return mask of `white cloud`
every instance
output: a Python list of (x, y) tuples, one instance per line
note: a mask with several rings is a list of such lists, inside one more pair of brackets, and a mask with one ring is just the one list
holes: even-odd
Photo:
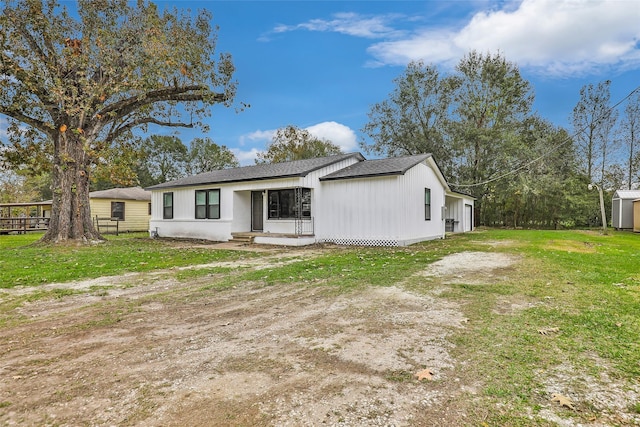
[[(333, 121), (319, 123), (305, 128), (310, 134), (318, 138), (327, 140), (339, 146), (342, 151), (346, 153), (357, 151), (358, 146), (356, 133), (349, 127)], [(254, 144), (262, 142), (265, 149), (271, 141), (278, 129), (272, 130), (260, 130), (244, 135), (240, 136), (240, 146), (245, 146), (249, 140)], [(248, 150), (243, 150), (239, 148), (232, 148), (231, 150), (239, 161), (241, 165), (253, 165), (258, 154), (266, 151), (256, 148), (252, 148)]]
[(321, 139), (325, 139), (339, 146), (342, 151), (346, 153), (355, 151), (358, 147), (356, 133), (349, 127), (334, 121), (330, 121), (328, 122), (323, 122), (306, 128), (306, 130), (314, 136)]
[(587, 1), (565, 0), (523, 0), (520, 4), (508, 3), (506, 9), (479, 12), (463, 27), (432, 28), (415, 31), (412, 36), (402, 40), (386, 41), (372, 45), (368, 50), (376, 59), (373, 65), (391, 64), (404, 65), (410, 61), (421, 59), (428, 63), (454, 63), (472, 49), (482, 52), (503, 52), (506, 58), (523, 66), (529, 66), (554, 74), (567, 74), (579, 72), (588, 72), (603, 66), (617, 66), (623, 68), (640, 64), (640, 8), (636, 1), (611, 1), (601, 0)]
[(244, 135), (240, 136), (240, 145), (243, 146), (248, 141), (254, 142), (257, 141), (271, 141), (277, 130), (258, 130), (251, 133)]
[[(291, 25), (278, 25), (271, 31), (275, 34), (299, 30), (303, 30), (321, 32), (334, 32), (357, 37), (370, 38), (380, 38), (395, 37), (402, 33), (391, 26), (392, 22), (400, 17), (400, 15), (392, 14), (372, 16), (366, 16), (351, 12), (347, 13), (337, 13), (333, 15), (332, 19), (313, 19), (299, 24)], [(263, 40), (269, 40), (266, 36)]]
[(242, 166), (253, 165), (258, 154), (263, 151), (253, 148), (247, 151), (236, 148), (232, 148), (231, 150), (238, 160)]

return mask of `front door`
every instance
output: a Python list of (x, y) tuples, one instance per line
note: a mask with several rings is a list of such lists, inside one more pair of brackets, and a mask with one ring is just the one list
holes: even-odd
[(251, 191), (251, 211), (252, 231), (263, 231), (263, 193), (260, 191)]

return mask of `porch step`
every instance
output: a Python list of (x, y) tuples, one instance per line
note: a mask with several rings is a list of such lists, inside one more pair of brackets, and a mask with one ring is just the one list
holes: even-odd
[(252, 244), (254, 240), (254, 236), (252, 234), (246, 233), (232, 233), (232, 238), (229, 242), (247, 244)]

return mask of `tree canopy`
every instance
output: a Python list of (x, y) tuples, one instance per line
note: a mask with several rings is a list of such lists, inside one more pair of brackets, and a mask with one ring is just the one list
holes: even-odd
[(372, 106), (369, 112), (369, 121), (361, 130), (372, 139), (370, 145), (361, 139), (361, 146), (365, 151), (392, 156), (432, 152), (454, 190), (469, 194), (476, 198), (476, 223), (482, 225), (553, 227), (596, 224), (599, 213), (598, 198), (587, 192), (587, 184), (596, 176), (604, 182), (603, 188), (614, 190), (622, 186), (631, 187), (634, 179), (640, 180), (636, 124), (640, 122), (636, 98), (631, 99), (624, 113), (624, 120), (617, 134), (625, 150), (623, 167), (612, 160), (620, 154), (612, 139), (617, 111), (610, 109), (608, 82), (583, 87), (580, 100), (573, 114), (574, 134), (553, 125), (533, 112), (534, 91), (530, 83), (522, 77), (517, 64), (509, 61), (501, 54), (483, 54), (473, 51), (463, 57), (451, 73), (443, 74), (435, 66), (413, 61), (394, 82), (396, 86), (386, 99)]
[(177, 136), (170, 136), (152, 135), (142, 142), (142, 153), (137, 164), (136, 172), (138, 181), (141, 186), (145, 187), (177, 179), (182, 177), (215, 170), (240, 166), (233, 152), (225, 146), (216, 145), (210, 138), (196, 138), (190, 142), (188, 148)]
[(266, 152), (257, 154), (256, 163), (278, 163), (282, 162), (328, 156), (342, 153), (340, 147), (329, 141), (315, 137), (306, 130), (289, 124), (288, 126), (278, 129), (267, 147)]
[(590, 84), (583, 86), (580, 91), (580, 99), (574, 108), (572, 118), (575, 134), (575, 140), (582, 160), (581, 165), (590, 182), (597, 182), (602, 184), (605, 177), (608, 159), (606, 155), (610, 154), (611, 142), (610, 137), (617, 118), (617, 111), (611, 110), (610, 101), (610, 80), (600, 82), (596, 85)]
[(33, 168), (44, 165), (51, 170), (53, 182), (53, 203), (50, 227), (43, 239), (49, 241), (101, 239), (92, 224), (89, 208), (89, 178), (96, 164), (111, 156), (130, 140), (132, 131), (152, 125), (171, 127), (206, 127), (201, 119), (210, 113), (210, 107), (216, 104), (232, 106), (237, 85), (233, 78), (234, 66), (229, 54), (215, 55), (217, 29), (212, 29), (210, 12), (200, 11), (194, 15), (176, 9), (161, 11), (152, 3), (142, 0), (134, 3), (126, 0), (79, 0), (73, 13), (53, 0), (10, 0), (5, 2), (0, 19), (0, 113), (9, 118), (9, 147), (2, 153), (12, 161)]

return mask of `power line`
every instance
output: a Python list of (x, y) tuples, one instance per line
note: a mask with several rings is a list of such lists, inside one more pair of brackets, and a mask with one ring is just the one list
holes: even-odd
[[(485, 185), (500, 180), (516, 173), (523, 169), (524, 169), (537, 162), (558, 150), (563, 146), (570, 142), (572, 142), (575, 136), (584, 131), (586, 127), (578, 130), (568, 136), (556, 146), (550, 149), (548, 152), (544, 153), (536, 158), (525, 163), (519, 167), (510, 171), (489, 179), (482, 182), (470, 184), (452, 184), (456, 187), (463, 188), (470, 188)], [(626, 101), (635, 93), (640, 91), (640, 86), (638, 86), (615, 104), (606, 110), (606, 112), (599, 116), (596, 120), (597, 122), (608, 116), (614, 110), (619, 106)]]

